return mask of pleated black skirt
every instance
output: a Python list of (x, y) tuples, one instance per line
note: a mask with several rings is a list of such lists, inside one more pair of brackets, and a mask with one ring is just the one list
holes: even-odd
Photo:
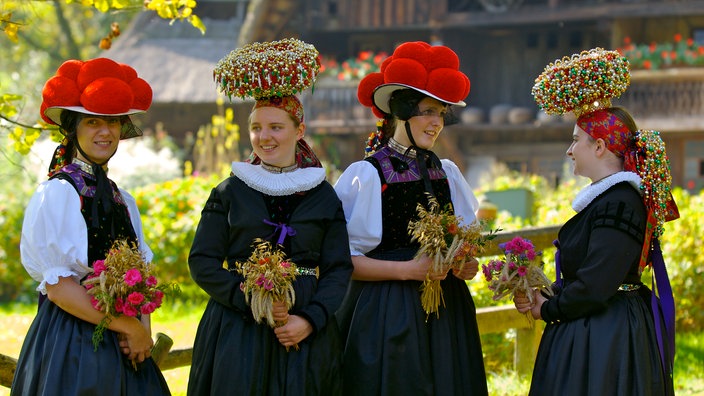
[[(480, 339), (477, 326), (475, 306), (466, 283), (451, 274), (441, 283), (446, 306), (440, 308), (439, 318), (433, 314), (428, 317), (422, 308), (420, 300), (420, 281), (390, 281), (368, 282), (354, 281), (339, 314), (340, 323), (347, 329), (343, 368), (344, 395), (487, 395), (487, 386)], [(395, 257), (386, 255), (384, 259), (406, 260), (411, 257), (406, 250)]]
[(116, 333), (106, 330), (102, 342), (96, 351), (93, 346), (92, 336), (96, 326), (67, 313), (49, 300), (45, 300), (41, 305), (23, 343), (11, 389), (11, 395), (23, 396), (52, 395), (68, 396), (73, 395), (126, 396), (141, 395), (170, 395), (169, 389), (160, 371), (151, 358), (138, 365), (136, 372), (129, 360), (121, 353)]
[(651, 396), (674, 395), (671, 370), (663, 370), (647, 291), (644, 287), (641, 291), (619, 292), (609, 303), (609, 307), (601, 313), (569, 322), (546, 325), (536, 359), (531, 386), (530, 394), (545, 396), (555, 395), (596, 396)]
[[(187, 393), (192, 396), (219, 395), (283, 396), (288, 395), (341, 395), (341, 368), (342, 346), (337, 322), (331, 319), (321, 330), (299, 343), (299, 350), (282, 346), (274, 334), (274, 330), (264, 323), (257, 324), (249, 313), (239, 312), (228, 308), (210, 299), (200, 323), (194, 343), (193, 356)], [(297, 292), (297, 300), (305, 297)]]

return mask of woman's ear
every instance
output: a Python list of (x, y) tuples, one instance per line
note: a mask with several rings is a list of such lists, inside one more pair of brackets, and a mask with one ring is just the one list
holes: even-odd
[(595, 140), (594, 148), (596, 157), (600, 157), (603, 156), (608, 150), (605, 142), (603, 138), (599, 138)]
[(305, 123), (301, 122), (298, 127), (297, 129), (296, 140), (299, 140), (303, 138), (305, 134), (306, 127)]

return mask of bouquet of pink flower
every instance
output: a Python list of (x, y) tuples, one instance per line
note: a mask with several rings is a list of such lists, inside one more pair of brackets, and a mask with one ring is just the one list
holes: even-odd
[(495, 233), (483, 234), (483, 225), (476, 221), (470, 225), (461, 225), (462, 218), (453, 214), (451, 210), (439, 210), (439, 204), (435, 198), (431, 198), (428, 211), (421, 203), (417, 207), (419, 219), (408, 223), (408, 230), (412, 241), (420, 242), (420, 247), (415, 256), (417, 258), (426, 253), (432, 260), (432, 264), (429, 269), (426, 278), (421, 286), (421, 304), (427, 315), (434, 313), (439, 317), (439, 306), (444, 304), (443, 292), (439, 280), (430, 280), (430, 273), (437, 273), (446, 272), (452, 269), (460, 269), (466, 261), (476, 256), (484, 250), (487, 242), (495, 237)]
[(548, 295), (553, 295), (551, 283), (542, 270), (541, 252), (536, 252), (533, 243), (529, 240), (520, 237), (516, 237), (508, 242), (498, 244), (505, 254), (504, 260), (492, 260), (487, 264), (482, 266), (482, 271), (487, 282), (489, 289), (493, 291), (493, 299), (498, 300), (508, 295), (513, 297), (517, 292), (525, 293), (531, 302), (533, 298), (532, 289), (538, 288)]
[(247, 262), (236, 262), (236, 271), (244, 276), (244, 280), (240, 285), (240, 289), (244, 292), (246, 301), (250, 306), (254, 318), (259, 324), (265, 319), (271, 328), (283, 325), (274, 320), (272, 311), (274, 302), (285, 302), (288, 310), (295, 304), (295, 294), (292, 283), (295, 279), (298, 270), (294, 263), (286, 259), (284, 252), (272, 246), (270, 242), (260, 239), (254, 239), (254, 249)]
[(123, 240), (117, 240), (113, 245), (104, 260), (96, 260), (93, 264), (93, 272), (86, 277), (83, 284), (91, 298), (91, 303), (95, 309), (105, 313), (105, 317), (97, 326), (93, 334), (93, 343), (95, 350), (103, 339), (103, 334), (113, 318), (122, 315), (133, 317), (150, 314), (160, 307), (166, 292), (170, 289), (175, 289), (176, 286), (159, 284), (152, 272), (151, 266), (146, 263), (141, 253), (135, 245)]

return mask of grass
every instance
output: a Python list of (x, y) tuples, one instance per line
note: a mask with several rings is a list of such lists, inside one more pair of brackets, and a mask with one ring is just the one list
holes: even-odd
[[(526, 376), (520, 377), (506, 360), (510, 360), (510, 352), (506, 350), (512, 339), (496, 335), (484, 335), (482, 339), (486, 365), (489, 393), (493, 396), (511, 396), (527, 394), (531, 379)], [(704, 394), (704, 332), (677, 334), (677, 352), (675, 360), (675, 387), (677, 396), (691, 396)], [(204, 305), (193, 306), (177, 304), (158, 309), (152, 316), (152, 333), (162, 332), (170, 336), (174, 341), (173, 349), (183, 349), (191, 347)], [(14, 357), (18, 356), (24, 336), (34, 316), (35, 311), (33, 306), (9, 304), (0, 307), (0, 349), (0, 353)], [(174, 396), (185, 396), (190, 366), (175, 369), (164, 371), (164, 375)], [(9, 396), (9, 388), (0, 387), (0, 396)], [(504, 364), (496, 363), (503, 360)]]

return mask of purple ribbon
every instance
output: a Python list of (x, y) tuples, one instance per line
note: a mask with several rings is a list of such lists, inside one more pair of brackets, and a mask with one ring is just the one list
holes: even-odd
[[(653, 312), (654, 322), (659, 349), (664, 370), (668, 371), (673, 366), (675, 350), (675, 305), (672, 291), (658, 239), (654, 239), (653, 244), (652, 259), (653, 281), (654, 285), (651, 292), (651, 305)], [(662, 318), (665, 324), (665, 335), (663, 336), (660, 324), (660, 318)], [(668, 356), (665, 356), (664, 349), (664, 342), (668, 342)]]
[(556, 238), (553, 242), (553, 245), (557, 248), (555, 254), (556, 279), (555, 283), (559, 286), (562, 287), (561, 267), (560, 250), (559, 242)]
[(295, 229), (283, 223), (275, 223), (265, 219), (262, 221), (266, 224), (276, 227), (274, 231), (270, 236), (274, 236), (279, 231), (279, 235), (277, 243), (279, 245), (283, 245), (284, 241), (287, 236), (292, 236), (296, 235)]

